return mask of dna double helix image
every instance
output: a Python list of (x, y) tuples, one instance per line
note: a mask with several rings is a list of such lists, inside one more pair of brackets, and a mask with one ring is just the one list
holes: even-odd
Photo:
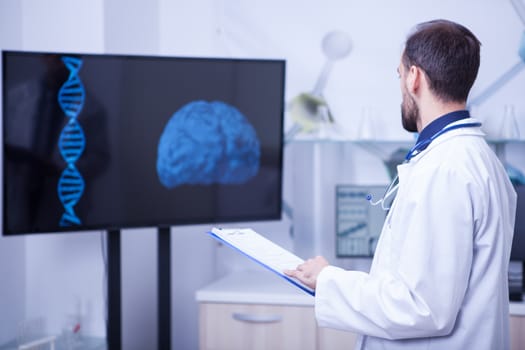
[(82, 128), (77, 119), (83, 107), (85, 98), (85, 90), (78, 74), (82, 64), (82, 59), (69, 56), (63, 56), (62, 60), (69, 72), (68, 80), (61, 86), (58, 95), (58, 102), (61, 108), (68, 120), (59, 137), (58, 145), (60, 153), (66, 164), (66, 168), (64, 169), (58, 182), (57, 190), (59, 199), (65, 209), (60, 219), (59, 225), (63, 227), (69, 226), (80, 225), (82, 220), (75, 213), (74, 208), (83, 194), (85, 185), (84, 180), (75, 165), (76, 161), (80, 158), (85, 148), (85, 136)]

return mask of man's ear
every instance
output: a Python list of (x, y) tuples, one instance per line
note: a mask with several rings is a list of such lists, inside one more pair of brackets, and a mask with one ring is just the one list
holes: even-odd
[(411, 95), (416, 95), (419, 91), (421, 83), (421, 79), (423, 79), (423, 73), (420, 68), (415, 66), (416, 65), (412, 65), (409, 69), (406, 80), (406, 84), (407, 90)]

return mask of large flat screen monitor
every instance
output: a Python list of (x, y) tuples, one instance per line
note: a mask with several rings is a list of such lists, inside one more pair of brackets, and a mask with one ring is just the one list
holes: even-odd
[(242, 221), (277, 220), (281, 214), (281, 200), (285, 61), (281, 60), (257, 59), (230, 59), (22, 52), (2, 51), (3, 190), (3, 235), (142, 227)]

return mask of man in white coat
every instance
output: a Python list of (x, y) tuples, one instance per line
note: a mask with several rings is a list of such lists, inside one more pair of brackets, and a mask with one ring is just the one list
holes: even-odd
[(398, 70), (402, 95), (402, 124), (406, 130), (420, 133), (417, 143), (407, 155), (405, 163), (399, 165), (397, 193), (385, 221), (369, 273), (344, 270), (331, 265), (322, 257), (316, 257), (286, 273), (316, 290), (315, 303), (316, 318), (320, 326), (352, 331), (364, 335), (358, 340), (357, 349), (474, 349), (501, 350), (509, 348), (509, 311), (507, 275), (516, 209), (516, 194), (502, 165), (486, 142), (478, 121), (470, 117), (465, 101), (477, 75), (480, 61), (480, 42), (468, 29), (454, 22), (438, 20), (419, 24), (407, 40)]

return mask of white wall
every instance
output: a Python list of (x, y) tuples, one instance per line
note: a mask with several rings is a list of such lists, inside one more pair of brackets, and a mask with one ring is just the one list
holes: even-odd
[[(302, 91), (311, 91), (325, 61), (320, 45), (323, 37), (328, 31), (339, 30), (348, 33), (353, 40), (353, 50), (347, 58), (336, 61), (324, 93), (337, 120), (345, 127), (347, 136), (354, 139), (357, 135), (357, 126), (364, 107), (372, 107), (377, 113), (377, 117), (384, 126), (377, 137), (391, 139), (409, 139), (407, 135), (399, 126), (399, 111), (400, 97), (396, 70), (404, 41), (409, 31), (416, 23), (440, 17), (458, 21), (469, 27), (482, 41), (482, 64), (477, 82), (472, 92), (472, 97), (476, 95), (518, 61), (518, 46), (524, 27), (509, 1), (495, 0), (464, 0), (460, 1), (448, 0), (437, 2), (431, 0), (363, 1), (330, 0), (321, 2), (315, 1), (291, 1), (283, 2), (275, 0), (245, 2), (241, 0), (213, 1), (214, 16), (210, 17), (208, 8), (202, 17), (206, 21), (197, 20), (197, 15), (183, 21), (171, 24), (172, 32), (185, 27), (187, 21), (190, 30), (197, 26), (198, 40), (188, 47), (199, 53), (246, 57), (281, 57), (287, 59), (287, 102)], [(505, 103), (513, 103), (520, 118), (525, 120), (525, 101), (522, 97), (525, 80), (524, 73), (514, 79), (477, 110), (482, 119), (499, 117)], [(209, 30), (208, 39), (203, 39), (203, 28)], [(161, 40), (161, 46), (169, 44), (168, 40)], [(208, 53), (202, 49), (205, 45), (209, 48)], [(175, 13), (166, 12), (165, 18)], [(525, 124), (520, 124), (525, 133)], [(192, 8), (200, 6), (194, 2)]]
[[(22, 7), (22, 49), (30, 51), (86, 52), (93, 53), (103, 52), (104, 44), (103, 0), (97, 0), (93, 1), (87, 0), (68, 1), (60, 0), (39, 1), (35, 0), (22, 0)], [(9, 4), (17, 1), (7, 0)]]
[(26, 237), (26, 291), (25, 295), (26, 309), (26, 319), (32, 319), (43, 316), (47, 322), (47, 329), (52, 334), (60, 333), (65, 326), (70, 326), (70, 317), (80, 320), (82, 334), (105, 336), (104, 315), (104, 274), (101, 244), (101, 233), (91, 232), (87, 233), (49, 234)]
[(25, 238), (21, 237), (0, 237), (0, 280), (1, 278), (0, 291), (2, 295), (0, 299), (0, 345), (9, 341), (17, 334), (17, 327), (25, 318), (25, 296), (24, 292), (26, 288), (25, 282), (26, 268)]
[[(145, 0), (123, 1), (81, 0), (73, 1), (3, 0), (0, 4), (0, 47), (27, 50), (235, 57), (283, 58), (287, 60), (286, 101), (301, 92), (311, 90), (325, 61), (319, 45), (325, 33), (335, 29), (345, 31), (351, 36), (354, 47), (349, 57), (335, 63), (324, 93), (336, 118), (342, 125), (348, 138), (357, 138), (357, 125), (365, 108), (372, 108), (381, 124), (380, 138), (410, 140), (411, 136), (401, 130), (399, 112), (400, 97), (396, 69), (404, 40), (409, 29), (418, 22), (438, 17), (456, 20), (470, 27), (482, 42), (482, 66), (472, 95), (479, 93), (519, 60), (517, 53), (519, 41), (524, 29), (508, 0), (471, 0), (453, 1), (407, 0), (362, 2), (354, 0), (300, 1), (261, 0), (246, 2), (239, 0), (151, 1)], [(0, 295), (5, 296), (0, 301), (0, 343), (14, 333), (13, 325), (23, 317), (47, 316), (50, 330), (60, 331), (65, 316), (79, 308), (85, 317), (85, 330), (88, 334), (105, 335), (102, 286), (103, 270), (99, 233), (84, 233), (76, 235), (48, 235), (0, 239)], [(239, 223), (238, 226), (251, 226), (287, 247), (331, 254), (333, 234), (333, 184), (340, 182), (386, 182), (387, 177), (380, 163), (352, 147), (337, 145), (299, 148), (294, 145), (285, 151), (285, 198), (295, 205), (295, 240), (290, 239), (288, 221), (265, 223)], [(197, 306), (194, 300), (194, 291), (217, 277), (234, 270), (257, 268), (224, 247), (219, 247), (203, 233), (209, 228), (205, 225), (172, 228), (172, 349), (192, 349), (197, 347)], [(156, 237), (150, 230), (124, 231), (123, 246), (123, 335), (126, 348), (150, 348), (156, 341)], [(514, 104), (523, 137), (525, 137), (525, 73), (523, 71), (475, 111), (488, 125), (497, 123), (505, 104)], [(512, 147), (510, 157), (514, 163), (525, 164), (520, 148)], [(317, 174), (322, 181), (319, 185), (303, 174)], [(367, 261), (353, 264), (343, 261), (346, 266), (366, 268)]]
[(157, 292), (157, 232), (153, 229), (138, 229), (134, 230), (121, 230), (121, 287), (122, 329), (122, 349), (154, 349), (157, 345), (157, 307), (158, 303)]

